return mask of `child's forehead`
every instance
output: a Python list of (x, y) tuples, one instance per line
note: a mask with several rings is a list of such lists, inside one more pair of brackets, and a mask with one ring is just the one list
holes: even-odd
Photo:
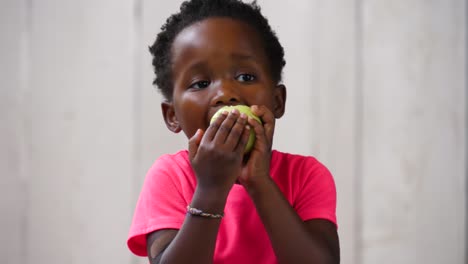
[(205, 19), (188, 26), (179, 33), (175, 39), (172, 48), (173, 54), (175, 55), (180, 52), (192, 49), (211, 51), (219, 50), (220, 52), (225, 51), (225, 52), (234, 51), (239, 54), (244, 54), (247, 56), (260, 56), (264, 55), (263, 45), (258, 33), (255, 29), (243, 21), (230, 18), (213, 17)]

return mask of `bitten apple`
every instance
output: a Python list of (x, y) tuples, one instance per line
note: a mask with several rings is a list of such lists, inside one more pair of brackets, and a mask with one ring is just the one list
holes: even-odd
[[(219, 115), (225, 111), (229, 112), (234, 109), (236, 109), (241, 113), (243, 113), (252, 118), (261, 124), (263, 124), (262, 123), (261, 119), (254, 114), (252, 112), (249, 106), (243, 105), (236, 105), (234, 106), (225, 106), (219, 109), (213, 116), (210, 121), (210, 124), (214, 122)], [(253, 129), (251, 129), (249, 139), (247, 144), (244, 150), (244, 153), (249, 153), (252, 149), (254, 145), (255, 141), (255, 133)]]

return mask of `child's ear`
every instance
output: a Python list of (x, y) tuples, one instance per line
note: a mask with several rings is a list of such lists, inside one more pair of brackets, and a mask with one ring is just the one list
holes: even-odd
[(165, 101), (161, 103), (161, 107), (164, 120), (168, 129), (173, 132), (178, 134), (181, 130), (181, 128), (177, 119), (172, 102), (166, 101)]
[(276, 119), (282, 117), (285, 111), (286, 95), (286, 87), (282, 84), (280, 84), (275, 87), (274, 92), (274, 109), (273, 113)]

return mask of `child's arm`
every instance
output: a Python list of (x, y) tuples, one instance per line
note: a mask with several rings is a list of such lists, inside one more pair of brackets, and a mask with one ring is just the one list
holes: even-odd
[(303, 222), (284, 197), (274, 182), (270, 178), (256, 186), (251, 186), (250, 194), (260, 216), (272, 242), (273, 247), (280, 263), (339, 263), (340, 259), (339, 252), (339, 245), (336, 227), (333, 223), (327, 220), (311, 220)]
[[(212, 263), (217, 234), (221, 220), (219, 219), (209, 218), (187, 215), (183, 224), (180, 230), (168, 229), (159, 230), (148, 235), (147, 242), (147, 247), (148, 256), (151, 264), (162, 263)], [(200, 191), (196, 191), (191, 206), (199, 208), (205, 208), (206, 212), (222, 212), (225, 201), (212, 199), (221, 196), (216, 194), (209, 195)]]
[(272, 113), (265, 107), (253, 107), (254, 113), (260, 117), (264, 122), (263, 126), (250, 119), (248, 123), (252, 126), (256, 133), (257, 140), (248, 163), (243, 170), (240, 178), (241, 182), (245, 187), (249, 193), (254, 203), (268, 233), (275, 252), (280, 263), (340, 263), (338, 236), (335, 225), (329, 221), (325, 220), (311, 220), (303, 222), (285, 198), (269, 174), (271, 149), (275, 120)]
[[(223, 213), (228, 194), (241, 171), (242, 165), (243, 152), (249, 136), (250, 131), (246, 128), (247, 118), (245, 114), (240, 114), (238, 110), (234, 110), (230, 113), (223, 113), (204, 133), (200, 130), (189, 140), (189, 155), (191, 163), (197, 177), (197, 185), (190, 206), (208, 213), (217, 214)], [(177, 231), (168, 229), (157, 231), (147, 237), (149, 258), (152, 264), (159, 263), (201, 263), (205, 264), (212, 263), (217, 236), (221, 220), (213, 218), (194, 216), (187, 214), (181, 229)]]

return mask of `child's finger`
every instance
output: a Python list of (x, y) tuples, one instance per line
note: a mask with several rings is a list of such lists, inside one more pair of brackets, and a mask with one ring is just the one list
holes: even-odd
[(188, 148), (189, 152), (189, 157), (191, 161), (194, 157), (195, 157), (198, 150), (198, 148), (203, 137), (204, 132), (200, 129), (199, 128), (196, 132), (189, 140)]
[(227, 111), (223, 111), (207, 129), (205, 133), (205, 136), (206, 140), (212, 141), (216, 135), (221, 125), (228, 115), (230, 113)]
[(264, 127), (259, 122), (254, 119), (249, 117), (248, 122), (248, 123), (255, 133), (255, 138), (256, 136), (254, 148), (262, 151), (270, 149), (269, 145), (271, 145), (268, 140), (266, 136)]
[(251, 128), (249, 125), (244, 125), (242, 134), (238, 143), (235, 149), (233, 150), (236, 152), (244, 153), (245, 149), (246, 146), (249, 139)]
[(236, 123), (239, 116), (239, 111), (236, 109), (232, 109), (219, 127), (217, 132), (213, 139), (216, 143), (221, 144), (225, 144), (226, 141), (230, 134), (233, 127)]
[(262, 120), (266, 138), (267, 141), (270, 145), (273, 141), (273, 137), (275, 125), (276, 120), (272, 112), (265, 106), (259, 106), (255, 105), (251, 107), (252, 111), (252, 112), (256, 115)]
[(225, 145), (228, 146), (232, 146), (232, 149), (235, 149), (241, 139), (244, 132), (245, 127), (247, 123), (247, 115), (243, 113), (235, 120), (235, 122), (226, 138)]

